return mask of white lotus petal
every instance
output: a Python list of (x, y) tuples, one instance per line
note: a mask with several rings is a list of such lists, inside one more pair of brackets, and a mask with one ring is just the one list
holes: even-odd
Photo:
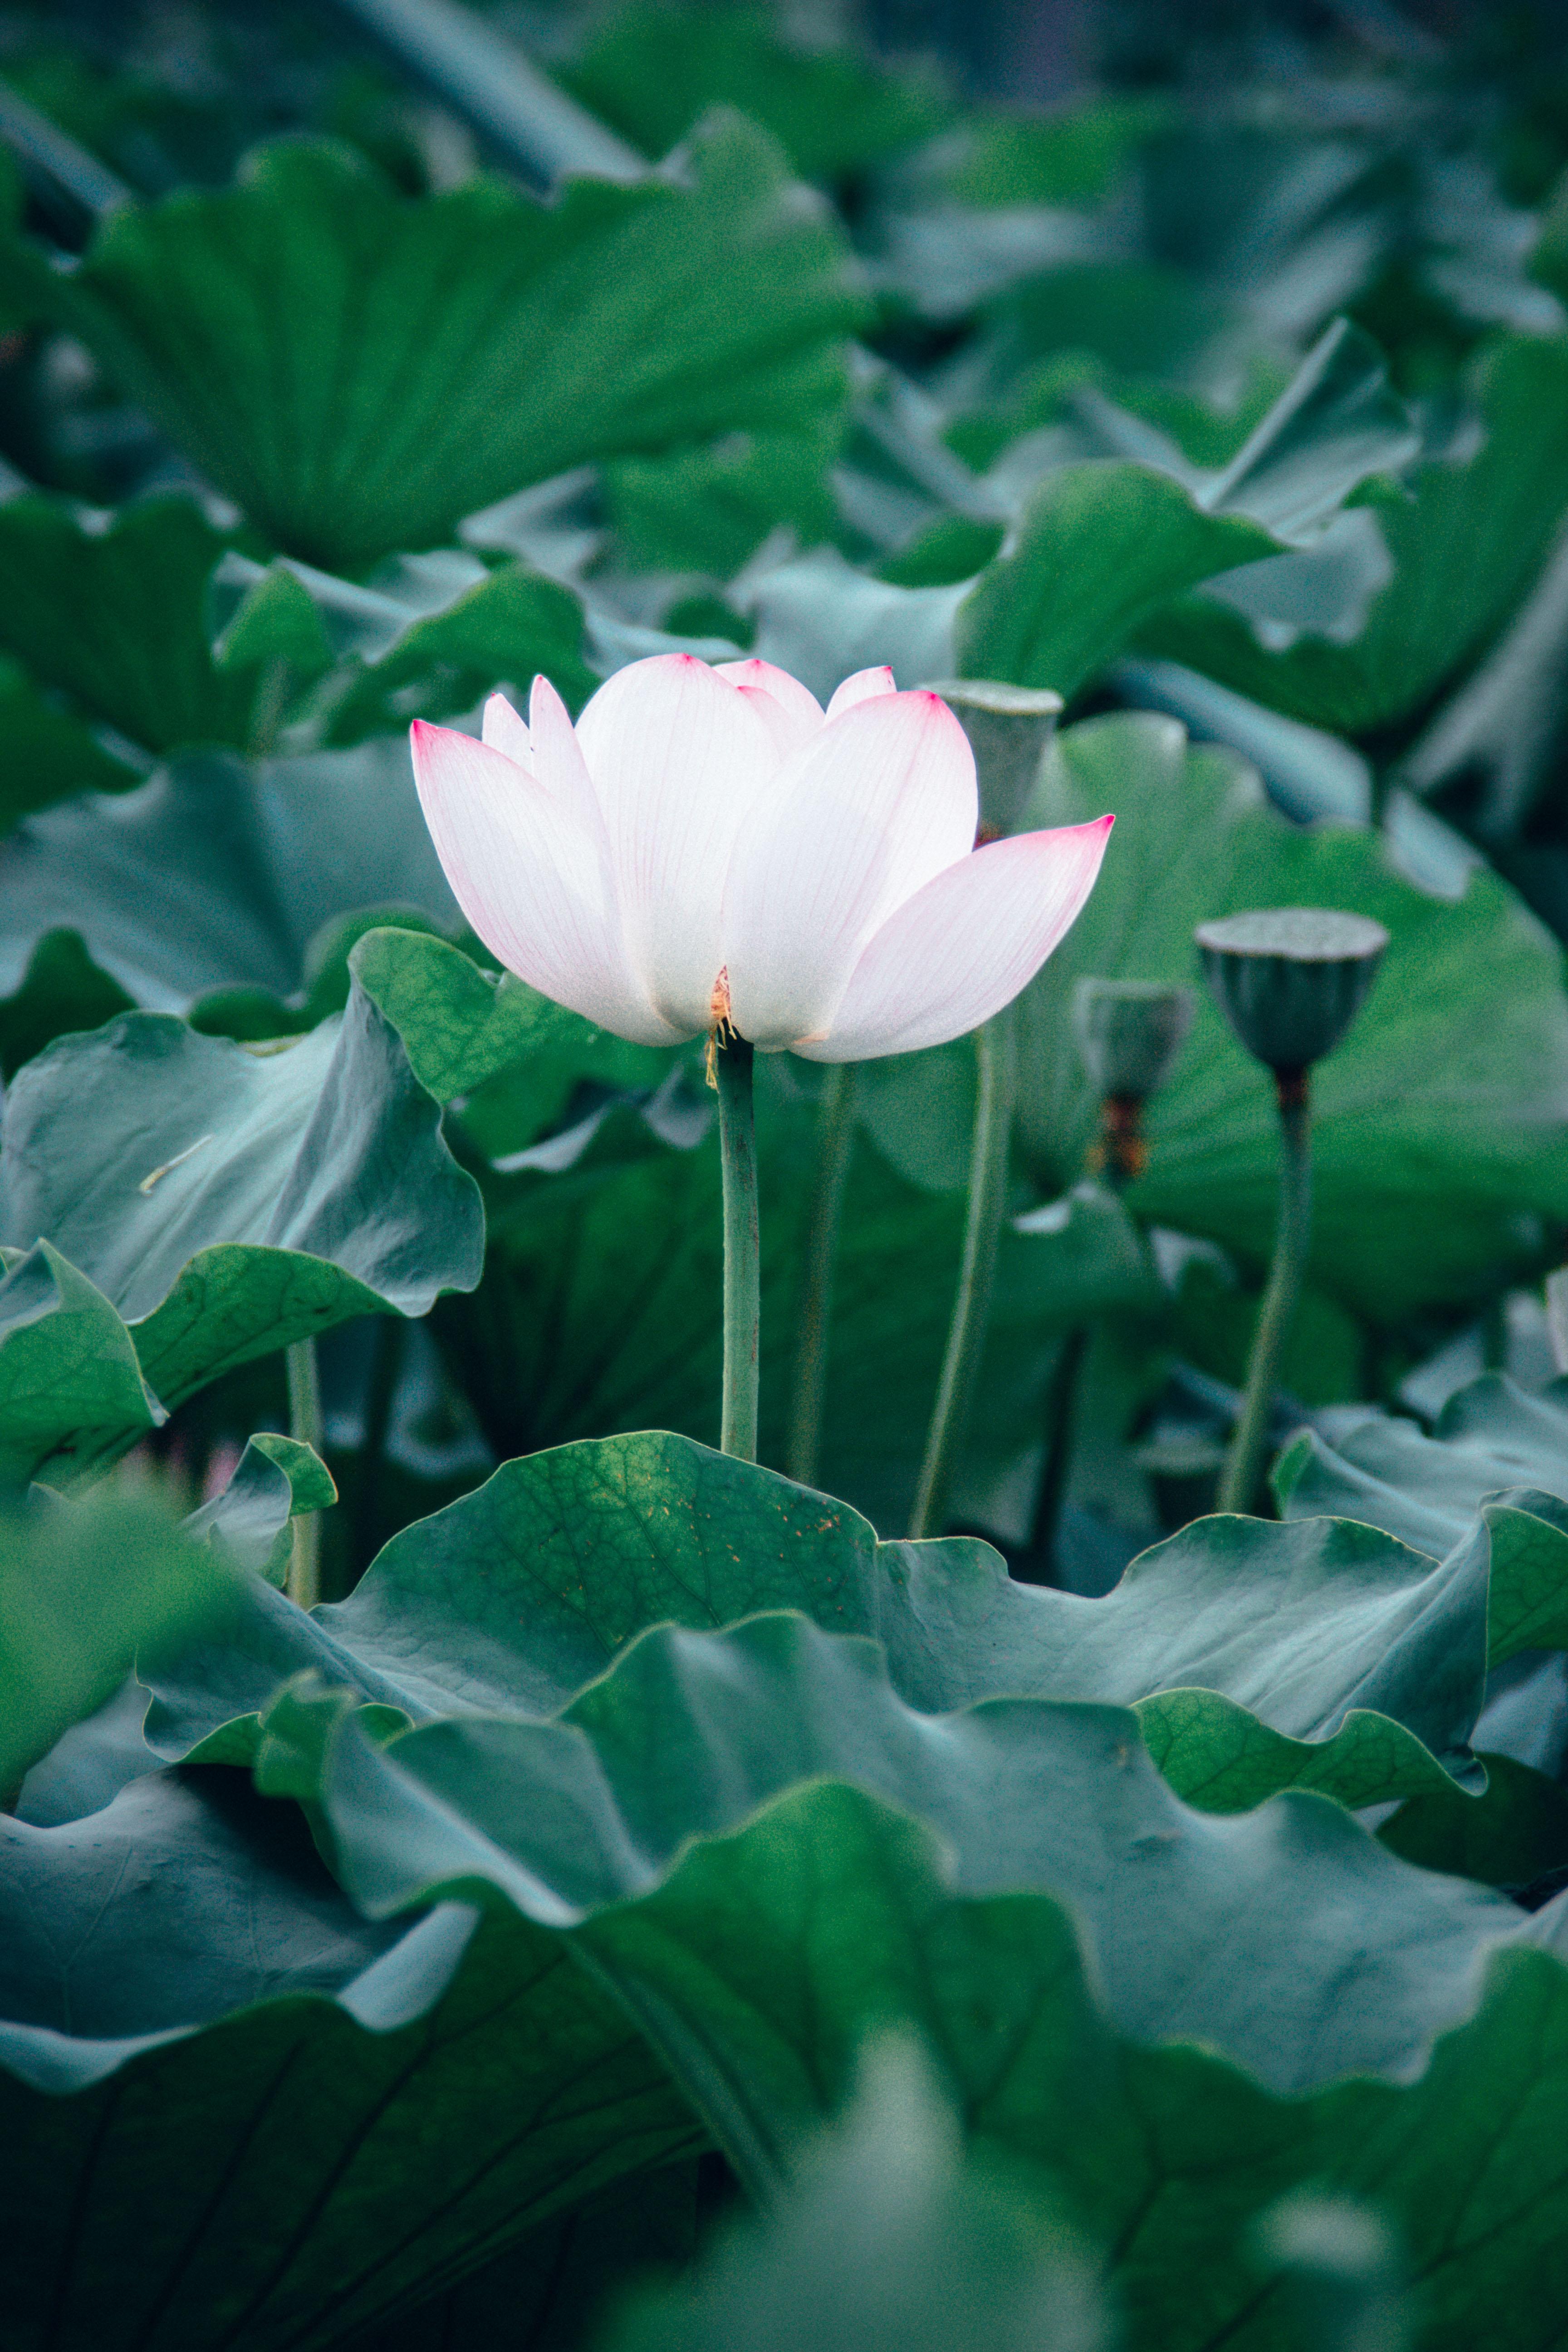
[(454, 895), (474, 930), (507, 968), (552, 999), (635, 1043), (668, 1044), (679, 1034), (655, 1010), (625, 954), (603, 846), (565, 806), (506, 755), (454, 730), (416, 720), (411, 732), (414, 771), (427, 825)]
[(722, 961), (728, 971), (731, 1016), (742, 1034), (762, 1046), (778, 1045), (826, 1027), (866, 943), (899, 905), (972, 849), (978, 814), (973, 757), (960, 724), (935, 694), (914, 693), (870, 698), (828, 723), (790, 760), (755, 806), (736, 844), (723, 912)]
[(508, 757), (530, 773), (533, 771), (533, 745), (529, 727), (504, 696), (498, 692), (491, 695), (485, 703), (482, 722), (482, 740), (484, 744)]
[(767, 729), (746, 697), (691, 656), (655, 656), (617, 671), (593, 697), (578, 720), (577, 734), (605, 818), (614, 887), (625, 929), (627, 954), (658, 1010), (683, 1034), (692, 1034), (709, 1023), (712, 990), (721, 964), (721, 912), (731, 853), (740, 827), (780, 764)]
[(861, 670), (844, 679), (835, 691), (827, 707), (826, 716), (832, 719), (864, 700), (893, 694), (897, 691), (892, 669), (886, 666), (878, 666)]
[(535, 778), (563, 809), (576, 817), (608, 858), (608, 838), (604, 814), (569, 713), (558, 692), (547, 678), (540, 675), (534, 678), (531, 698), (529, 731), (532, 748), (532, 766)]
[(1113, 820), (1109, 815), (1091, 824), (1019, 836), (987, 845), (943, 871), (899, 908), (868, 943), (825, 1034), (798, 1040), (794, 1049), (805, 1058), (824, 1062), (855, 1061), (936, 1045), (978, 1026), (1012, 1000), (1036, 973), (1076, 919), (1097, 877)]
[(716, 666), (714, 673), (745, 694), (766, 727), (781, 760), (820, 729), (826, 716), (813, 693), (786, 672), (764, 661), (755, 658)]

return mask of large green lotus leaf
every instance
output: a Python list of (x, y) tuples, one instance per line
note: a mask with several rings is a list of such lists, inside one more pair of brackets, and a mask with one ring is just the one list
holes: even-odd
[(19, 1492), (37, 1476), (64, 1487), (106, 1465), (168, 1416), (144, 1379), (131, 1332), (108, 1298), (44, 1239), (11, 1264), (0, 1281), (0, 1487)]
[[(238, 1774), (220, 1770), (145, 1777), (86, 1822), (45, 1830), (2, 1822), (5, 2013), (0, 2031), (0, 2175), (25, 2258), (8, 2282), (7, 2341), (20, 2352), (319, 2352), (421, 2300), (549, 2214), (629, 2169), (669, 2160), (700, 2140), (689, 2111), (616, 2004), (539, 1928), (446, 1905), (400, 1934), (357, 1917), (324, 1872), (297, 1812), (255, 1798)], [(535, 2253), (552, 2264), (561, 2249), (547, 2238)]]
[[(317, 740), (349, 746), (372, 734), (400, 731), (415, 715), (438, 719), (468, 712), (493, 688), (505, 683), (522, 695), (537, 673), (546, 673), (575, 710), (598, 683), (583, 656), (584, 609), (574, 591), (517, 562), (489, 570), (471, 552), (441, 549), (428, 554), (392, 558), (363, 583), (340, 579), (281, 557), (266, 568), (233, 553), (215, 574), (213, 603), (223, 624), (214, 649), (223, 669), (254, 672), (261, 663), (286, 664), (284, 707), (296, 707)], [(312, 689), (296, 704), (299, 688)]]
[(696, 2253), (699, 2214), (699, 2165), (690, 2160), (623, 2179), (540, 2224), (477, 2272), (357, 2341), (357, 2352), (446, 2352), (471, 2345), (515, 2345), (520, 2352), (580, 2352), (630, 2286), (685, 2269)]
[(7, 749), (4, 792), (0, 801), (0, 829), (7, 832), (21, 819), (54, 803), (83, 792), (115, 792), (128, 789), (138, 781), (135, 770), (108, 753), (79, 718), (55, 705), (18, 663), (0, 654), (0, 721)]
[(1162, 605), (1200, 581), (1310, 540), (1366, 476), (1403, 466), (1418, 446), (1408, 414), (1388, 388), (1382, 356), (1365, 335), (1342, 320), (1328, 330), (1228, 467), (1182, 480), (1142, 464), (1112, 459), (1068, 466), (1048, 475), (1030, 497), (1013, 541), (983, 573), (958, 612), (954, 642), (962, 674), (1057, 689), (1069, 698), (1112, 660), (1136, 629)]
[(1330, 1444), (1314, 1432), (1303, 1432), (1281, 1455), (1273, 1477), (1281, 1517), (1302, 1517), (1330, 1511), (1381, 1527), (1422, 1549), (1439, 1554), (1453, 1543), (1487, 1500), (1505, 1489), (1530, 1488), (1561, 1498), (1568, 1497), (1568, 1382), (1555, 1381), (1537, 1395), (1527, 1393), (1504, 1374), (1489, 1373), (1466, 1385), (1447, 1401), (1429, 1437), (1412, 1420), (1374, 1416)]
[(1184, 588), (1223, 571), (1279, 552), (1279, 545), (1261, 526), (1244, 518), (1206, 513), (1179, 482), (1129, 461), (1092, 459), (1049, 475), (1029, 501), (1014, 545), (990, 564), (959, 610), (954, 643), (961, 674), (1053, 688), (1069, 698), (1115, 657), (1142, 622)]
[(125, 991), (94, 964), (79, 934), (63, 929), (47, 933), (35, 946), (20, 982), (8, 997), (0, 998), (0, 1076), (8, 1084), (20, 1067), (61, 1034), (98, 1028), (116, 1014), (134, 1008)]
[(257, 686), (255, 670), (223, 676), (213, 664), (203, 624), (206, 580), (234, 536), (212, 528), (191, 499), (169, 496), (126, 507), (105, 530), (87, 530), (54, 499), (24, 497), (0, 507), (0, 643), (20, 656), (37, 677), (68, 693), (79, 710), (155, 754), (192, 742), (244, 743)]
[(59, 928), (77, 932), (94, 964), (139, 1002), (178, 1011), (206, 992), (242, 984), (288, 995), (301, 984), (312, 940), (353, 909), (404, 908), (454, 931), (461, 922), (418, 808), (405, 739), (248, 765), (226, 752), (185, 753), (125, 797), (85, 799), (27, 820), (9, 841), (0, 868), (0, 983), (17, 984), (42, 934)]
[(1013, 1582), (997, 1553), (976, 1539), (879, 1544), (870, 1525), (843, 1504), (666, 1433), (570, 1444), (504, 1465), (481, 1488), (393, 1538), (349, 1600), (306, 1614), (257, 1585), (243, 1625), (159, 1668), (147, 1736), (160, 1753), (242, 1759), (253, 1750), (255, 1717), (280, 1681), (307, 1667), (406, 1720), (492, 1708), (558, 1709), (645, 1628), (664, 1620), (708, 1630), (765, 1609), (801, 1608), (826, 1630), (874, 1635), (885, 1647), (895, 1688), (913, 1706), (938, 1710), (1006, 1694), (1139, 1706), (1149, 1743), (1182, 1795), (1211, 1810), (1241, 1810), (1290, 1783), (1320, 1787), (1354, 1805), (1479, 1780), (1465, 1744), (1482, 1701), (1490, 1553), (1479, 1528), (1441, 1565), (1353, 1522), (1317, 1520), (1289, 1528), (1235, 1517), (1202, 1520), (1140, 1558), (1111, 1593), (1097, 1601)]
[(834, 180), (931, 135), (952, 111), (934, 74), (914, 68), (892, 69), (850, 46), (800, 46), (785, 37), (777, 16), (756, 5), (662, 5), (638, 0), (603, 24), (579, 57), (556, 69), (556, 76), (595, 112), (650, 157), (663, 156), (715, 101), (734, 107), (777, 137), (796, 170), (806, 179)]
[(697, 142), (690, 181), (654, 178), (631, 185), (578, 179), (547, 208), (488, 178), (416, 201), (403, 197), (361, 156), (329, 143), (282, 140), (257, 151), (230, 191), (184, 190), (103, 224), (79, 269), (64, 278), (44, 272), (32, 248), (13, 242), (5, 281), (23, 281), (275, 546), (329, 570), (357, 571), (385, 552), (440, 542), (463, 515), (583, 461), (754, 427), (798, 429), (844, 400), (842, 341), (864, 315), (841, 234), (794, 189), (766, 134), (727, 117)]
[(105, 1499), (82, 1507), (8, 1506), (0, 1528), (0, 1798), (10, 1810), (25, 1775), (77, 1721), (92, 1714), (123, 1681), (135, 1657), (215, 1630), (237, 1603), (239, 1590), (229, 1554), (191, 1538), (166, 1508), (144, 1499)]
[(628, 1044), (550, 1001), (513, 974), (489, 972), (444, 939), (395, 928), (380, 928), (364, 934), (351, 951), (351, 970), (366, 993), (399, 1033), (416, 1076), (438, 1102), (467, 1095), (519, 1062), (527, 1061), (531, 1078), (544, 1063), (566, 1065), (573, 1075), (623, 1088), (658, 1086), (673, 1065), (669, 1052)]
[(24, 1070), (7, 1092), (0, 1154), (0, 1217), (10, 1244), (26, 1249), (46, 1235), (133, 1329), (142, 1370), (156, 1395), (171, 1406), (221, 1371), (368, 1310), (423, 1315), (442, 1287), (473, 1286), (481, 1269), (483, 1215), (477, 1187), (453, 1162), (440, 1134), (440, 1113), (414, 1076), (395, 1032), (357, 991), (345, 1012), (304, 1038), (262, 1053), (196, 1033), (168, 1014), (129, 1013), (91, 1035), (64, 1039)]
[(1192, 930), (1199, 921), (1235, 910), (1283, 904), (1348, 908), (1380, 919), (1393, 937), (1368, 1004), (1345, 1044), (1315, 1072), (1313, 1282), (1361, 1317), (1389, 1324), (1422, 1306), (1489, 1295), (1512, 1270), (1531, 1268), (1550, 1246), (1544, 1224), (1568, 1214), (1568, 1011), (1558, 947), (1505, 884), (1478, 871), (1458, 904), (1425, 894), (1396, 874), (1373, 835), (1348, 827), (1297, 829), (1265, 806), (1253, 772), (1222, 751), (1188, 751), (1180, 726), (1164, 719), (1127, 715), (1089, 721), (1060, 737), (1026, 815), (1031, 825), (1068, 824), (1112, 810), (1119, 819), (1098, 885), (1073, 930), (1022, 999), (1018, 1134), (1042, 1190), (1058, 1192), (1079, 1172), (1097, 1108), (1072, 1038), (1069, 997), (1085, 973), (1194, 984), (1197, 1017), (1172, 1080), (1149, 1108), (1150, 1166), (1127, 1197), (1139, 1216), (1215, 1239), (1255, 1265), (1268, 1259), (1276, 1218), (1278, 1134), (1268, 1076), (1234, 1039), (1198, 982)]
[(1488, 646), (1526, 593), (1550, 547), (1568, 499), (1568, 336), (1518, 336), (1503, 337), (1486, 356), (1479, 387), (1483, 442), (1474, 456), (1428, 461), (1416, 471), (1410, 495), (1381, 488), (1361, 494), (1374, 509), (1394, 566), (1394, 577), (1373, 600), (1363, 629), (1348, 644), (1305, 633), (1284, 651), (1268, 651), (1244, 619), (1213, 599), (1187, 598), (1154, 619), (1140, 636), (1143, 648), (1181, 660), (1258, 701), (1333, 731), (1356, 734), (1414, 716)]
[(976, 2136), (1033, 2160), (1112, 2254), (1113, 2279), (1137, 2347), (1279, 2342), (1247, 2320), (1258, 2283), (1235, 2242), (1263, 2203), (1309, 2179), (1378, 2198), (1410, 2241), (1446, 2326), (1433, 2343), (1473, 2343), (1505, 2276), (1524, 2325), (1507, 2343), (1546, 2347), (1562, 2274), (1560, 2105), (1568, 1989), (1558, 1959), (1562, 1904), (1531, 1918), (1483, 1889), (1403, 1865), (1339, 1809), (1297, 1795), (1225, 1821), (1184, 1809), (1143, 1759), (1133, 1718), (1116, 1709), (1005, 1701), (953, 1719), (915, 1716), (889, 1690), (876, 1650), (776, 1616), (720, 1636), (654, 1632), (554, 1725), (482, 1717), (422, 1727), (378, 1750), (340, 1703), (292, 1688), (274, 1703), (261, 1781), (313, 1805), (344, 1888), (374, 1916), (488, 1884), (523, 1914), (563, 1930), (621, 1995), (753, 2188), (772, 2189), (843, 2095), (866, 2036), (901, 2024), (930, 2041)]
[[(606, 516), (621, 559), (637, 571), (695, 572), (728, 582), (771, 532), (785, 525), (808, 547), (830, 541), (840, 523), (831, 482), (844, 436), (836, 420), (814, 434), (736, 435), (705, 446), (675, 450), (661, 456), (624, 457), (608, 462), (603, 470)], [(721, 611), (714, 618), (720, 634), (730, 635), (736, 625)]]

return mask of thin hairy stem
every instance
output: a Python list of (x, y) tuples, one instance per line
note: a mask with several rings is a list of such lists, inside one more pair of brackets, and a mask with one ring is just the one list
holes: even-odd
[(966, 1219), (958, 1286), (946, 1349), (910, 1520), (910, 1536), (918, 1538), (942, 1530), (948, 1491), (986, 1333), (1001, 1225), (1007, 1197), (1011, 1128), (1016, 1080), (1016, 1041), (1012, 1010), (1008, 1007), (976, 1033), (978, 1085)]
[(818, 1468), (831, 1326), (832, 1305), (842, 1206), (855, 1130), (855, 1068), (847, 1064), (828, 1066), (820, 1096), (816, 1143), (816, 1171), (808, 1220), (798, 1306), (796, 1338), (786, 1449), (788, 1475), (803, 1485), (815, 1485)]

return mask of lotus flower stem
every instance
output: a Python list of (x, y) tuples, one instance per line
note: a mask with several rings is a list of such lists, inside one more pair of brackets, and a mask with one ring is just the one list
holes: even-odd
[(847, 1063), (827, 1066), (819, 1097), (816, 1175), (805, 1238), (786, 1452), (787, 1475), (803, 1486), (816, 1484), (824, 1409), (834, 1286), (842, 1207), (855, 1131), (855, 1065)]
[(1268, 1423), (1283, 1349), (1293, 1319), (1308, 1255), (1310, 1230), (1310, 1157), (1309, 1081), (1306, 1070), (1281, 1069), (1276, 1073), (1281, 1142), (1279, 1219), (1273, 1259), (1253, 1341), (1242, 1408), (1226, 1457), (1216, 1502), (1221, 1512), (1248, 1512), (1257, 1493), (1266, 1446)]
[(1064, 1336), (1047, 1390), (1041, 1481), (1024, 1561), (1014, 1570), (1022, 1580), (1049, 1582), (1057, 1578), (1060, 1517), (1072, 1460), (1075, 1409), (1080, 1375), (1091, 1337), (1090, 1326), (1080, 1324), (1070, 1327)]
[(723, 1355), (721, 1447), (724, 1453), (747, 1461), (757, 1459), (760, 1324), (760, 1236), (752, 1085), (753, 1046), (731, 1031), (718, 1040), (712, 1063), (719, 1100), (723, 1221)]
[(910, 1526), (912, 1539), (941, 1533), (953, 1463), (963, 1434), (988, 1322), (1000, 1230), (1007, 1196), (1010, 1142), (1016, 1071), (1016, 1045), (1013, 1013), (1008, 1006), (976, 1032), (978, 1086), (966, 1220), (958, 1286), (941, 1377)]
[[(313, 1337), (289, 1344), (285, 1353), (290, 1434), (320, 1454), (324, 1442), (317, 1349)], [(311, 1511), (299, 1515), (292, 1520), (292, 1549), (287, 1580), (288, 1596), (303, 1609), (314, 1608), (320, 1597), (321, 1516)]]

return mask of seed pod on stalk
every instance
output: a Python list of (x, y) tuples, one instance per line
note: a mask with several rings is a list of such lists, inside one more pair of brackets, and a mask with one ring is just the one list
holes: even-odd
[(1194, 1018), (1193, 992), (1181, 985), (1085, 977), (1075, 987), (1072, 1012), (1075, 1034), (1083, 1064), (1100, 1098), (1100, 1134), (1091, 1154), (1091, 1168), (1118, 1187), (1142, 1174), (1147, 1157), (1141, 1119), (1145, 1102), (1166, 1083)]
[(1342, 1042), (1369, 992), (1390, 935), (1373, 919), (1340, 910), (1292, 908), (1246, 913), (1200, 925), (1194, 935), (1205, 975), (1220, 1010), (1243, 1045), (1274, 1073), (1281, 1139), (1279, 1204), (1274, 1255), (1251, 1351), (1243, 1403), (1222, 1475), (1218, 1498), (1221, 1510), (1245, 1512), (1254, 1500), (1261, 1467), (1268, 1412), (1306, 1264), (1310, 1238), (1310, 1069)]

